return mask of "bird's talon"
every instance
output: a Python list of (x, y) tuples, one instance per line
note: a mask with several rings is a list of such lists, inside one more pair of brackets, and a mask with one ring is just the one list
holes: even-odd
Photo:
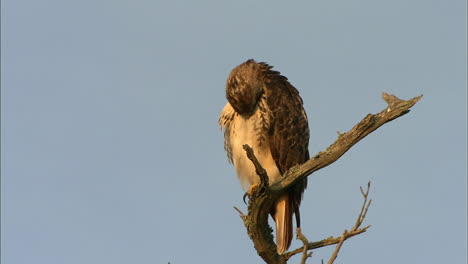
[(245, 204), (247, 204), (246, 201), (246, 197), (249, 196), (249, 197), (252, 196), (252, 195), (254, 191), (258, 186), (258, 184), (252, 184), (248, 190), (243, 196), (243, 200)]
[(244, 192), (243, 198), (244, 204), (247, 204), (246, 199), (247, 196), (249, 195), (247, 191), (245, 194)]

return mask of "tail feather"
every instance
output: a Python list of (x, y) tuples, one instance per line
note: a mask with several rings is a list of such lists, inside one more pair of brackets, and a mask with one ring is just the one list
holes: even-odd
[(289, 247), (291, 243), (293, 235), (293, 223), (292, 216), (294, 212), (294, 208), (290, 200), (290, 196), (286, 194), (281, 196), (276, 203), (273, 217), (276, 224), (276, 238), (277, 250), (278, 254), (284, 253)]

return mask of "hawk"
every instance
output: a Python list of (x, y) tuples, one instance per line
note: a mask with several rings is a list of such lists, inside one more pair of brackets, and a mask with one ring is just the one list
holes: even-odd
[[(229, 160), (234, 166), (242, 187), (246, 190), (251, 186), (259, 183), (259, 178), (252, 163), (247, 157), (242, 145), (247, 144), (252, 147), (257, 158), (268, 174), (269, 182), (273, 183), (282, 177), (282, 175), (292, 167), (303, 163), (309, 159), (308, 145), (309, 141), (309, 132), (307, 116), (304, 109), (302, 100), (297, 89), (291, 85), (286, 77), (282, 76), (279, 72), (272, 70), (272, 66), (262, 62), (257, 62), (251, 59), (233, 69), (227, 80), (226, 89), (227, 103), (220, 114), (219, 123), (224, 133), (224, 146)], [(300, 227), (300, 219), (299, 206), (308, 180), (304, 178), (296, 183), (278, 198), (270, 212), (275, 222), (277, 251), (280, 254), (284, 253), (290, 246), (293, 235), (293, 213), (296, 217), (296, 225)]]

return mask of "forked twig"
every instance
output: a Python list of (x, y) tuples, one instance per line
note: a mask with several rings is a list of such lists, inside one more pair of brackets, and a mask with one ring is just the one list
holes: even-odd
[[(368, 200), (368, 196), (370, 188), (370, 184), (371, 182), (369, 181), (365, 193), (362, 188), (361, 186), (360, 189), (362, 196), (363, 194), (364, 201), (359, 214), (356, 220), (355, 225), (351, 228), (351, 232), (354, 231), (358, 230), (364, 220), (372, 200)], [(347, 238), (348, 230), (344, 230), (340, 238), (340, 240), (328, 262), (328, 264), (333, 264), (333, 263), (336, 259), (341, 248), (344, 242)]]
[[(315, 242), (307, 242), (307, 245), (304, 244), (304, 246), (291, 251), (284, 254), (285, 259), (288, 260), (293, 256), (297, 254), (302, 253), (302, 257), (301, 261), (307, 259), (308, 255), (307, 251), (313, 249), (324, 247), (336, 244), (335, 250), (327, 264), (331, 264), (335, 261), (342, 246), (344, 241), (354, 236), (366, 232), (370, 225), (360, 228), (361, 225), (364, 220), (372, 200), (368, 200), (368, 196), (370, 188), (370, 183), (369, 181), (365, 193), (361, 186), (361, 193), (364, 199), (360, 212), (353, 227), (349, 230), (344, 230), (341, 236), (336, 238), (332, 237)], [(297, 230), (298, 238), (303, 242), (308, 240), (305, 237), (302, 233), (300, 229)], [(305, 253), (307, 257), (303, 257)]]

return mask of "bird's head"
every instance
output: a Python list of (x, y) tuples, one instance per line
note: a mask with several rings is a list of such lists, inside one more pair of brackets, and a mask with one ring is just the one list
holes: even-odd
[(238, 112), (240, 115), (248, 117), (253, 113), (262, 94), (263, 90), (263, 84), (261, 76), (262, 72), (259, 64), (253, 60), (249, 60), (233, 69), (227, 80), (226, 89), (226, 97), (228, 101), (237, 113)]

